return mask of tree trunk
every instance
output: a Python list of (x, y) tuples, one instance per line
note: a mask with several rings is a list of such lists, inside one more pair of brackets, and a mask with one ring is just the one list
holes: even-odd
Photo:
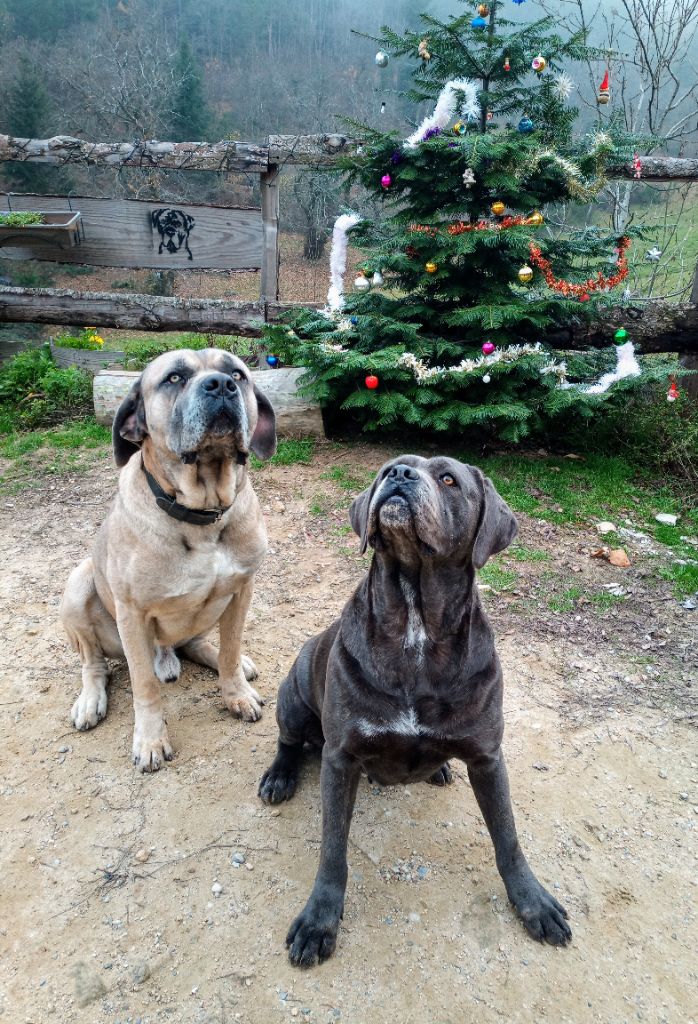
[(316, 261), (321, 259), (324, 253), (327, 239), (327, 235), (325, 229), (311, 225), (307, 227), (305, 234), (303, 255), (306, 260), (312, 261)]

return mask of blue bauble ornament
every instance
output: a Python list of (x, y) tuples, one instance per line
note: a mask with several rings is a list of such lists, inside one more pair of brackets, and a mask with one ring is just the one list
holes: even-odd
[(276, 368), (279, 363), (279, 357), (270, 353), (266, 358), (267, 364), (272, 368)]
[(534, 124), (532, 120), (525, 114), (520, 120), (518, 124), (518, 132), (525, 134), (532, 132), (534, 129)]
[(487, 27), (487, 23), (485, 19), (478, 14), (471, 22), (471, 27), (475, 29), (483, 29)]
[(518, 5), (521, 5), (526, 0), (513, 0), (514, 3)]
[(357, 316), (354, 316), (350, 317), (350, 322), (353, 326), (358, 324), (358, 318)]

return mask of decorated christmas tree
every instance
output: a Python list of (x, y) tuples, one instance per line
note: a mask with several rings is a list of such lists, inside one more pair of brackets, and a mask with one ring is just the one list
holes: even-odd
[[(649, 377), (668, 370), (641, 368), (625, 330), (609, 335), (608, 351), (562, 357), (541, 342), (552, 331), (592, 317), (599, 307), (620, 302), (631, 240), (588, 227), (567, 232), (547, 231), (546, 210), (556, 203), (590, 203), (603, 187), (608, 160), (628, 155), (629, 141), (612, 128), (575, 138), (573, 128), (578, 113), (569, 103), (573, 86), (568, 72), (572, 62), (592, 56), (579, 35), (563, 40), (550, 17), (518, 25), (501, 16), (505, 4), (496, 0), (445, 22), (423, 15), (421, 29), (400, 35), (383, 28), (376, 60), (379, 67), (399, 56), (415, 60), (411, 98), (433, 109), (408, 137), (358, 124), (349, 126), (360, 145), (345, 167), (350, 183), (362, 186), (380, 200), (381, 214), (373, 219), (347, 213), (335, 225), (327, 308), (295, 312), (284, 324), (269, 327), (267, 342), (273, 354), (308, 367), (306, 386), (324, 405), (349, 411), (365, 429), (406, 426), (460, 433), (476, 428), (511, 441), (555, 427), (571, 412), (588, 418)], [(343, 296), (347, 238), (365, 254), (351, 294)], [(599, 92), (600, 105), (607, 100), (607, 81)]]

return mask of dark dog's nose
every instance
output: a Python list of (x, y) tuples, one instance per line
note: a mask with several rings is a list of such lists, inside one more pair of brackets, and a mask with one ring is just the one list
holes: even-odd
[(237, 392), (237, 387), (233, 378), (226, 374), (219, 372), (212, 372), (202, 379), (200, 383), (202, 388), (207, 395), (214, 397), (230, 397)]
[(398, 464), (391, 467), (388, 474), (388, 478), (397, 482), (415, 482), (419, 479), (419, 475), (413, 467), (405, 464)]

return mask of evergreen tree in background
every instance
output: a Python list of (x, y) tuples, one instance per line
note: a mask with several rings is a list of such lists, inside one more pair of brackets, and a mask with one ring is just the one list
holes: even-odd
[(184, 38), (180, 44), (174, 66), (174, 76), (177, 84), (174, 100), (172, 119), (172, 141), (197, 141), (206, 139), (210, 123), (210, 118), (204, 98), (201, 73), (197, 65), (189, 43)]
[[(538, 342), (547, 332), (588, 318), (597, 306), (620, 302), (606, 287), (622, 280), (628, 239), (611, 238), (591, 226), (562, 236), (546, 230), (546, 203), (589, 203), (605, 184), (604, 168), (611, 157), (628, 156), (631, 142), (612, 126), (576, 140), (572, 133), (577, 111), (566, 103), (572, 86), (565, 73), (571, 62), (592, 56), (579, 35), (563, 40), (549, 16), (521, 26), (502, 17), (503, 2), (496, 0), (445, 22), (423, 14), (421, 30), (397, 34), (386, 28), (378, 43), (393, 56), (416, 59), (411, 99), (434, 104), (448, 81), (468, 79), (478, 87), (477, 100), (468, 118), (456, 114), (440, 129), (428, 128), (408, 142), (391, 133), (352, 123), (351, 132), (363, 144), (347, 165), (349, 181), (361, 184), (383, 203), (383, 217), (361, 221), (349, 238), (366, 253), (361, 269), (366, 279), (378, 272), (377, 287), (348, 295), (343, 307), (330, 313), (306, 310), (293, 314), (285, 325), (268, 327), (268, 346), (284, 359), (309, 367), (309, 391), (327, 407), (348, 409), (365, 430), (406, 425), (456, 433), (473, 427), (512, 441), (554, 428), (571, 411), (588, 418), (660, 370), (621, 380), (602, 394), (586, 394), (581, 387), (617, 363), (610, 335), (608, 351), (568, 357), (566, 364)], [(459, 103), (469, 89), (456, 90)]]
[[(21, 56), (17, 76), (8, 90), (2, 119), (7, 133), (13, 136), (24, 138), (45, 138), (51, 131), (51, 104), (40, 74), (27, 56)], [(56, 171), (39, 164), (9, 162), (1, 166), (3, 175), (12, 189), (28, 192), (44, 192), (57, 182)]]

